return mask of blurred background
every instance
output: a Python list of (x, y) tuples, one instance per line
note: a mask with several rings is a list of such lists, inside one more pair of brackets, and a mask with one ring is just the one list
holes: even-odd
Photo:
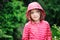
[(28, 4), (34, 1), (35, 1), (41, 4), (41, 5), (44, 9), (46, 13), (46, 17), (45, 20), (46, 20), (50, 23), (51, 27), (52, 35), (53, 40), (60, 40), (60, 0), (0, 0), (0, 40), (21, 40), (22, 36), (23, 29), (25, 24), (27, 21), (25, 14), (27, 9)]

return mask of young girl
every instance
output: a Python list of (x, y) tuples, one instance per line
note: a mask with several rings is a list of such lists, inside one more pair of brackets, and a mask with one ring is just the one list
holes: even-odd
[(24, 28), (23, 33), (22, 40), (52, 40), (52, 36), (49, 23), (48, 22), (44, 20), (46, 14), (45, 13), (45, 12), (39, 3), (35, 2), (33, 2), (29, 4), (28, 7), (26, 14), (27, 19), (29, 20), (28, 23), (27, 22)]

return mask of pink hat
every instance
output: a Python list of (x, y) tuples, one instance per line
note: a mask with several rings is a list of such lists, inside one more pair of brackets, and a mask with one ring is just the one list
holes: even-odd
[(29, 15), (30, 10), (35, 9), (39, 9), (43, 17), (45, 18), (46, 14), (45, 12), (39, 3), (35, 2), (33, 2), (29, 4), (27, 9), (26, 16), (28, 19), (29, 21), (30, 19), (30, 13)]

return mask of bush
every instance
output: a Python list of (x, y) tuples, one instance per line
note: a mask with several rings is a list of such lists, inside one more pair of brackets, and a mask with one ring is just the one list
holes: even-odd
[(1, 24), (0, 27), (0, 39), (3, 40), (21, 40), (22, 35), (20, 31), (20, 27), (23, 27), (26, 21), (25, 14), (26, 7), (24, 7), (24, 5), (22, 1), (14, 1), (16, 0), (9, 2), (3, 2), (3, 7), (4, 7), (0, 12), (1, 13), (0, 16), (1, 14), (0, 19)]
[(54, 24), (51, 29), (52, 30), (52, 34), (53, 40), (59, 40), (60, 38), (60, 27), (58, 26), (55, 25), (57, 24)]

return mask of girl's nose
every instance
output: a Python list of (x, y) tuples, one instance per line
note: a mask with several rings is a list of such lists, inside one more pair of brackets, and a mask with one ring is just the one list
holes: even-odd
[(36, 16), (37, 14), (35, 11), (34, 15)]

